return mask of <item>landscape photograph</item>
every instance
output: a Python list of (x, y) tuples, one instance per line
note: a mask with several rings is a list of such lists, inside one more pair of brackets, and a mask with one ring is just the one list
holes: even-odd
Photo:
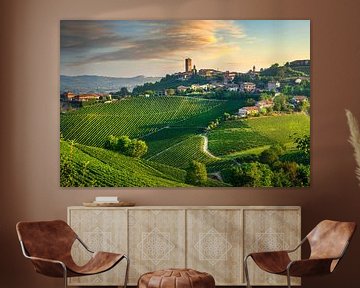
[(112, 20), (61, 20), (60, 28), (60, 187), (310, 187), (310, 89), (310, 20)]

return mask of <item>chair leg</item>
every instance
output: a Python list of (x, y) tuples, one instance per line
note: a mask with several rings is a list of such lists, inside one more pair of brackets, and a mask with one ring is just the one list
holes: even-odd
[(125, 275), (124, 284), (123, 288), (127, 288), (127, 284), (128, 280), (129, 269), (130, 259), (126, 256), (123, 257), (126, 259), (126, 270)]
[(249, 277), (248, 267), (247, 262), (247, 260), (250, 255), (249, 255), (245, 257), (244, 260), (244, 270), (245, 276), (247, 287), (247, 288), (251, 288)]
[(288, 288), (291, 288), (291, 280), (290, 276), (289, 269), (287, 269), (287, 280)]
[(67, 282), (67, 270), (65, 266), (63, 265), (62, 265), (64, 270), (64, 274), (63, 272), (64, 278), (64, 288), (67, 288), (68, 287)]

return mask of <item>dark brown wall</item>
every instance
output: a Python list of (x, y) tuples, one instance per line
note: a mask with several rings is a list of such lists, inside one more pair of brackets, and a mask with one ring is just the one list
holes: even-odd
[[(67, 206), (80, 204), (93, 199), (95, 195), (119, 195), (121, 199), (134, 201), (140, 205), (302, 205), (303, 235), (315, 224), (322, 219), (356, 220), (360, 224), (360, 189), (354, 175), (355, 162), (352, 156), (352, 150), (347, 141), (348, 133), (344, 109), (349, 108), (360, 118), (359, 86), (360, 82), (360, 39), (359, 35), (360, 21), (359, 12), (360, 2), (356, 0), (328, 1), (304, 0), (300, 1), (272, 0), (185, 0), (143, 1), (127, 0), (65, 0), (61, 1), (43, 0), (3, 0), (0, 5), (1, 57), (1, 98), (0, 102), (1, 162), (0, 184), (1, 198), (0, 247), (1, 251), (0, 287), (62, 287), (62, 282), (36, 275), (29, 264), (21, 256), (15, 233), (15, 223), (20, 220), (31, 220), (60, 218), (65, 219)], [(59, 19), (187, 19), (311, 19), (312, 80), (312, 186), (308, 189), (247, 189), (243, 188), (203, 189), (59, 189)], [(360, 236), (356, 235), (348, 253), (336, 273), (328, 277), (303, 280), (303, 287), (358, 287), (358, 265), (357, 260), (360, 256)]]

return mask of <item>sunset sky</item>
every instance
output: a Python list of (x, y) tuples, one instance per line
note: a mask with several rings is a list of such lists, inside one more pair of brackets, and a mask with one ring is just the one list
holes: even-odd
[(184, 70), (184, 59), (190, 57), (198, 69), (205, 68), (212, 68), (227, 71), (247, 72), (254, 64), (257, 69), (265, 68), (275, 63), (283, 64), (288, 61), (299, 59), (310, 59), (310, 20), (192, 20), (170, 21), (136, 21), (62, 20), (60, 25), (61, 41), (61, 75), (94, 75), (124, 77), (131, 77), (140, 75), (151, 76), (162, 76)]

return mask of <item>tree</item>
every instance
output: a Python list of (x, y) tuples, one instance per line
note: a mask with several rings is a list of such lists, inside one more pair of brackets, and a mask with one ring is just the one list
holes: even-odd
[(310, 165), (304, 165), (300, 164), (298, 168), (298, 174), (297, 178), (299, 186), (304, 187), (308, 187), (310, 184)]
[(237, 167), (231, 168), (229, 177), (229, 181), (233, 186), (238, 187), (271, 187), (272, 185), (273, 172), (270, 169), (268, 165), (257, 162), (253, 162), (249, 163), (244, 163)]
[[(302, 152), (306, 155), (309, 155), (310, 153), (310, 135), (304, 135), (306, 136), (299, 137), (295, 137), (294, 141), (295, 143), (296, 148)], [(295, 133), (294, 135), (296, 135)]]
[(302, 101), (296, 105), (296, 110), (299, 112), (309, 112), (310, 107), (310, 103), (306, 100), (305, 100), (303, 101)]
[(268, 100), (272, 99), (272, 94), (267, 93), (263, 92), (260, 94), (260, 100)]
[(253, 106), (257, 103), (256, 102), (253, 98), (248, 98), (246, 101), (246, 105), (249, 106)]
[(118, 141), (118, 137), (117, 137), (113, 135), (109, 135), (106, 139), (104, 144), (104, 148), (110, 150), (116, 150), (117, 145)]
[(130, 157), (140, 158), (142, 156), (147, 153), (148, 149), (148, 147), (145, 141), (140, 140), (136, 139), (131, 139), (127, 136), (126, 135), (118, 137), (111, 135), (109, 136), (108, 136), (105, 142), (104, 147), (107, 149), (112, 150)]
[(144, 155), (148, 151), (148, 147), (145, 141), (135, 139), (134, 138), (128, 146), (126, 152), (127, 155), (132, 157), (139, 158)]
[(274, 149), (266, 149), (260, 154), (259, 158), (260, 162), (266, 164), (271, 165), (275, 162), (279, 160), (279, 156)]
[(171, 89), (166, 89), (166, 94), (167, 96), (171, 96), (175, 95), (176, 91), (175, 89), (169, 88)]
[(122, 87), (119, 92), (119, 96), (125, 97), (126, 96), (130, 94), (127, 88), (128, 87)]
[(286, 96), (285, 96), (281, 94), (281, 95), (276, 96), (274, 99), (274, 105), (273, 109), (276, 111), (289, 111), (289, 107)]
[(200, 186), (205, 184), (207, 180), (207, 174), (206, 165), (202, 163), (195, 160), (194, 160), (189, 163), (189, 167), (187, 168), (186, 172), (185, 182), (193, 185)]
[(226, 121), (230, 119), (231, 117), (231, 115), (229, 113), (225, 112), (224, 111), (223, 117), (224, 121)]
[(115, 148), (115, 150), (121, 153), (126, 155), (128, 154), (127, 152), (132, 141), (131, 140), (128, 136), (124, 135), (117, 138), (117, 142)]

